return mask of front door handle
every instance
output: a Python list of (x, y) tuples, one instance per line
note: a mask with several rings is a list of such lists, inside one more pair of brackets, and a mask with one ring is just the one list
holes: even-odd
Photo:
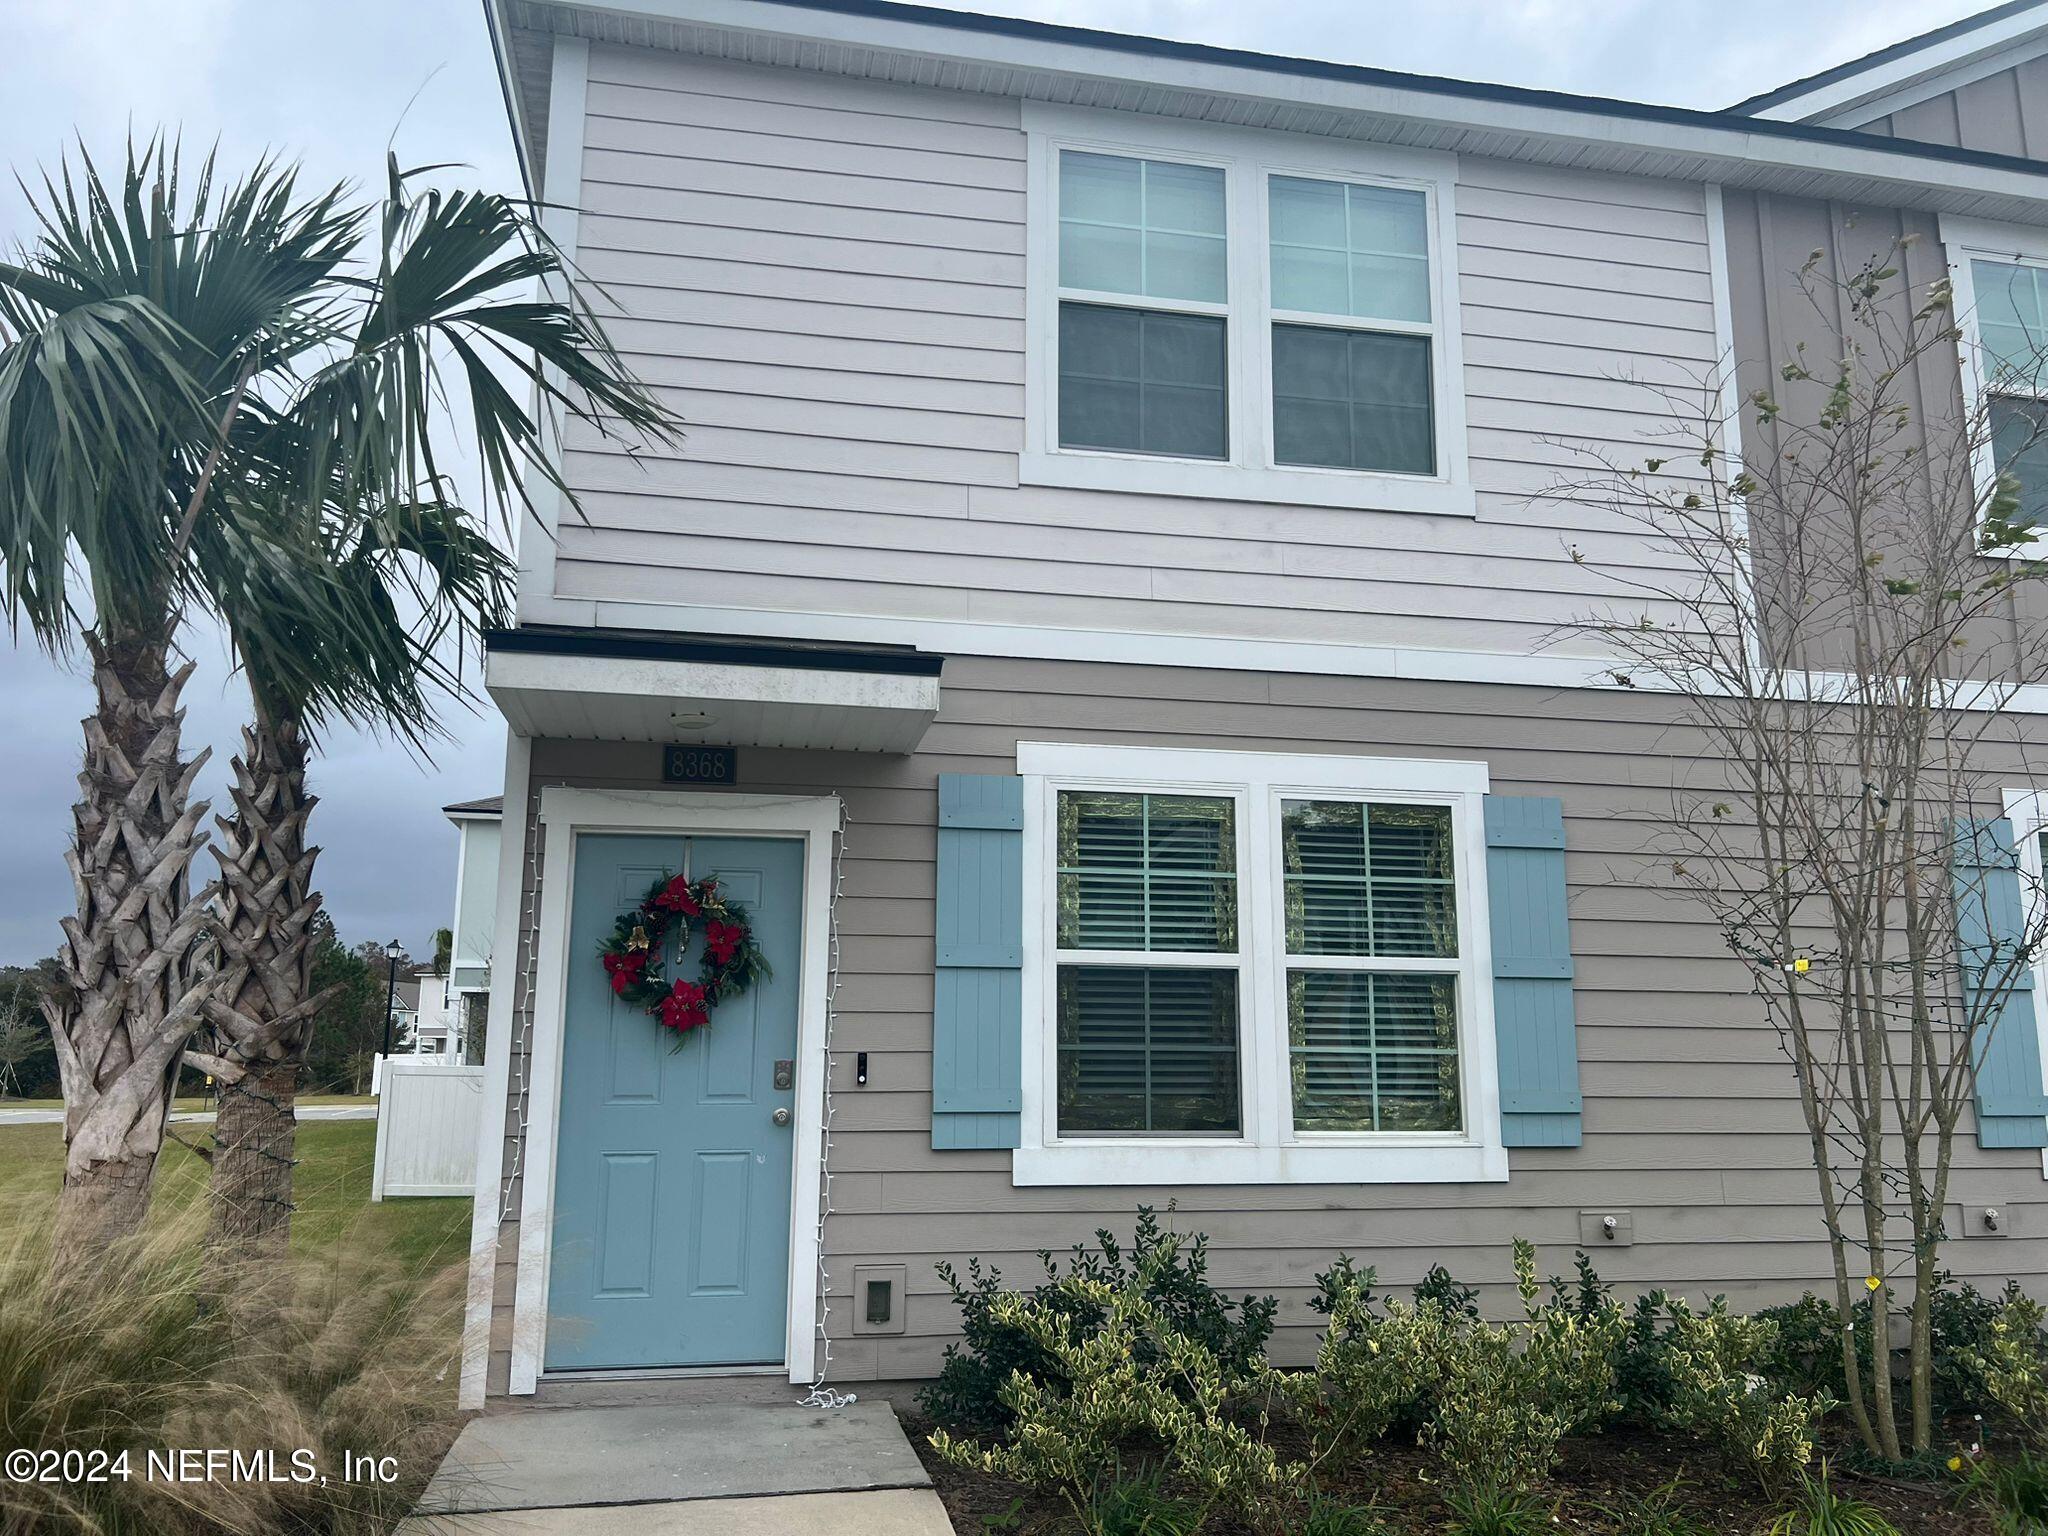
[(787, 1126), (791, 1120), (791, 1110), (786, 1107), (778, 1107), (773, 1111), (772, 1116), (773, 1123), (778, 1126)]

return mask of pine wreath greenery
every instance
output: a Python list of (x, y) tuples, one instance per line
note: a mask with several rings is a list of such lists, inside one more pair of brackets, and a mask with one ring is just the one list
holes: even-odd
[[(742, 903), (720, 894), (716, 875), (692, 881), (682, 876), (664, 875), (653, 883), (639, 903), (617, 916), (610, 934), (600, 945), (600, 958), (613, 992), (628, 1004), (640, 1008), (680, 1037), (708, 1023), (712, 1009), (771, 975), (771, 968), (753, 936), (750, 914)], [(678, 951), (687, 948), (693, 932), (703, 940), (697, 979), (667, 977), (667, 943), (674, 934)]]

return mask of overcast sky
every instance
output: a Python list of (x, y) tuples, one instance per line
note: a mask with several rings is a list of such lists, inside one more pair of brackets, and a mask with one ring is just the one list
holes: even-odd
[[(387, 141), (409, 162), (463, 162), (481, 186), (512, 189), (516, 171), (477, 0), (0, 0), (0, 153), (26, 180), (54, 161), (75, 131), (103, 163), (117, 161), (124, 132), (181, 129), (188, 148), (218, 141), (225, 164), (239, 168), (267, 149), (302, 158), (312, 180), (378, 179)], [(957, 6), (1273, 52), (1713, 108), (1982, 8), (1966, 0), (1470, 0), (982, 0)], [(438, 807), (498, 790), (502, 764), (503, 722), (453, 711), (450, 741), (424, 766), (396, 746), (354, 733), (335, 733), (315, 769), (319, 886), (348, 941), (397, 937), (421, 955), (452, 907), (454, 836)], [(84, 682), (35, 650), (0, 639), (0, 786), (0, 963), (29, 961), (53, 950), (70, 894), (62, 862), (79, 753), (77, 724), (92, 702)], [(200, 668), (188, 693), (187, 741), (216, 751), (200, 791), (218, 797), (245, 699), (216, 640), (202, 636), (193, 646)], [(10, 178), (0, 185), (0, 246), (12, 248), (28, 235), (26, 209)]]

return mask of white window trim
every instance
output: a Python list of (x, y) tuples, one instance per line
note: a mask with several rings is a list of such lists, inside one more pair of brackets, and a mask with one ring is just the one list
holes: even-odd
[[(1027, 195), (1026, 436), (1019, 469), (1023, 483), (1103, 490), (1471, 516), (1477, 511), (1469, 477), (1456, 251), (1455, 154), (1316, 138), (1025, 101), (1023, 118), (1028, 141)], [(1058, 156), (1060, 149), (1220, 166), (1226, 174), (1228, 460), (1206, 460), (1063, 448), (1058, 443)], [(1432, 294), (1432, 381), (1437, 473), (1433, 476), (1310, 466), (1277, 466), (1273, 461), (1267, 177), (1278, 174), (1412, 188), (1428, 197)], [(1329, 324), (1374, 330), (1370, 322), (1330, 317)], [(1215, 307), (1162, 302), (1160, 308), (1214, 312)], [(1414, 327), (1389, 322), (1389, 331), (1412, 331)]]
[[(1025, 742), (1017, 750), (1024, 785), (1023, 995), (1025, 1019), (1020, 1144), (1013, 1155), (1012, 1182), (1019, 1186), (1503, 1182), (1509, 1175), (1500, 1122), (1482, 803), (1490, 782), (1484, 761), (1394, 759)], [(1056, 981), (1053, 880), (1056, 793), (1061, 789), (1107, 787), (1232, 795), (1239, 803), (1241, 1093), (1244, 1135), (1240, 1138), (1059, 1139), (1056, 1126)], [(1281, 798), (1305, 795), (1448, 805), (1453, 814), (1460, 938), (1455, 967), (1459, 979), (1461, 1091), (1467, 1129), (1458, 1133), (1292, 1133), (1286, 1071), (1286, 956), (1281, 952), (1279, 810)]]
[[(2044, 871), (2039, 835), (2048, 829), (2048, 790), (2007, 788), (2003, 796), (2006, 815), (2013, 826), (2018, 863), (2022, 878), (2022, 899), (2029, 904), (2024, 931), (2037, 932), (2043, 918), (2037, 907), (2048, 890), (2048, 871)], [(2043, 1092), (2048, 1094), (2048, 952), (2042, 952), (2034, 960), (2034, 1022), (2041, 1046), (2040, 1057), (2043, 1068)], [(2043, 1178), (2048, 1180), (2048, 1148), (2042, 1151)]]
[[(1959, 360), (1966, 421), (1979, 419), (1985, 407), (1986, 391), (1971, 261), (1978, 258), (2048, 268), (2048, 229), (1942, 215), (1939, 223), (1959, 336)], [(1980, 506), (1987, 506), (1997, 478), (1995, 455), (1987, 431), (1972, 456), (1972, 484)], [(2048, 557), (2048, 535), (2022, 545), (1986, 552), (1987, 557), (2036, 560)]]

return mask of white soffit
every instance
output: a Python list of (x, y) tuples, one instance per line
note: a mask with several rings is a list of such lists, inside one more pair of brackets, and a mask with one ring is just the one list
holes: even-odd
[(1839, 137), (1802, 125), (1763, 125), (1753, 118), (1447, 81), (1136, 39), (1132, 47), (1113, 46), (1073, 29), (1053, 28), (1021, 35), (954, 21), (951, 13), (909, 8), (863, 15), (859, 6), (813, 8), (774, 0), (500, 0), (510, 31), (581, 36), (593, 42), (649, 48), (938, 89), (976, 92), (1527, 161), (1618, 174), (1704, 182), (1874, 206), (1912, 207), (2020, 222), (2048, 222), (2048, 180), (2037, 167), (1875, 138)]
[(485, 687), (520, 737), (648, 741), (907, 754), (916, 748), (940, 707), (937, 675), (505, 650), (487, 655)]

